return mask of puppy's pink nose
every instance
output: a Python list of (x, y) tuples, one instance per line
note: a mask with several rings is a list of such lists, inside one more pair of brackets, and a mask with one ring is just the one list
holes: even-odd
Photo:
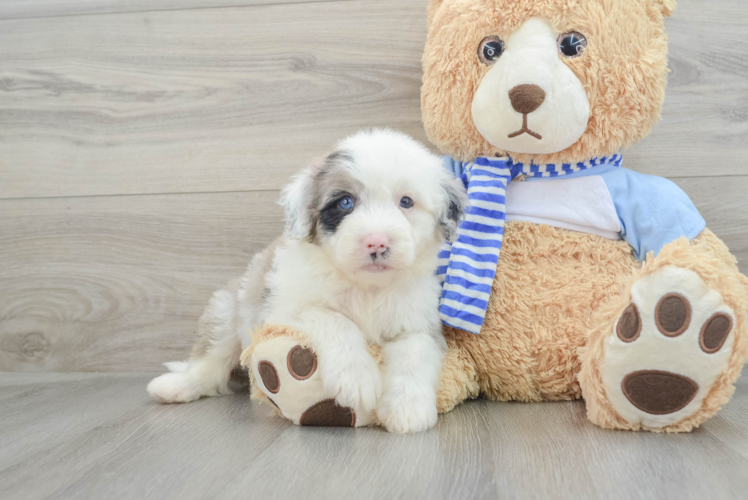
[(363, 245), (366, 251), (371, 254), (375, 254), (379, 255), (383, 253), (388, 249), (390, 242), (386, 235), (382, 234), (370, 234), (363, 239)]

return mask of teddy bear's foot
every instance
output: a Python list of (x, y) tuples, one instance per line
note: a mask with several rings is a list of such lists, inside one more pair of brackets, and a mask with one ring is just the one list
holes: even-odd
[(315, 353), (292, 336), (279, 336), (262, 342), (251, 348), (249, 357), (242, 355), (242, 362), (251, 370), (255, 397), (265, 398), (277, 408), (283, 416), (297, 425), (354, 427), (372, 425), (375, 421), (374, 412), (354, 408), (342, 407), (336, 404), (334, 396), (324, 389)]
[[(731, 388), (721, 378), (728, 369), (734, 348), (736, 317), (733, 311), (725, 302), (721, 294), (707, 286), (695, 272), (671, 265), (663, 267), (635, 282), (631, 290), (631, 302), (619, 317), (613, 329), (604, 341), (604, 355), (601, 361), (601, 379), (607, 398), (615, 411), (628, 424), (619, 427), (670, 431), (687, 430), (701, 423), (695, 420), (683, 429), (677, 425), (701, 410), (705, 398), (715, 396), (711, 391), (727, 391)], [(703, 412), (703, 421), (714, 412)]]

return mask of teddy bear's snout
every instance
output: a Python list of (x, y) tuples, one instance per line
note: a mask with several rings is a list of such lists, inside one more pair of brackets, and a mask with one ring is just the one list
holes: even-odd
[(526, 114), (534, 112), (544, 101), (546, 97), (545, 91), (539, 86), (532, 84), (523, 84), (512, 88), (509, 92), (509, 96), (513, 109), (519, 113)]

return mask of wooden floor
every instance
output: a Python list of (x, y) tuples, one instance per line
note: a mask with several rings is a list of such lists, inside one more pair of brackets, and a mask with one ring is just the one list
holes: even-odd
[(583, 402), (526, 404), (471, 401), (441, 417), (435, 430), (406, 436), (390, 435), (380, 429), (300, 428), (270, 414), (269, 407), (250, 400), (247, 394), (205, 399), (185, 405), (160, 405), (150, 401), (144, 389), (149, 376), (141, 374), (1, 374), (0, 379), (0, 497), (5, 500), (66, 499), (195, 499), (218, 498), (270, 499), (461, 499), (483, 498), (664, 499), (739, 499), (748, 495), (748, 435), (745, 430), (748, 411), (748, 378), (740, 380), (736, 396), (720, 414), (689, 435), (663, 435), (602, 430), (587, 422)]

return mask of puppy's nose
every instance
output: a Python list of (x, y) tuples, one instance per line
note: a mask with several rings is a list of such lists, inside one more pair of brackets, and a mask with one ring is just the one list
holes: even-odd
[(523, 84), (512, 88), (509, 92), (509, 97), (513, 108), (518, 112), (524, 114), (532, 113), (544, 102), (546, 95), (545, 91), (539, 86), (532, 84)]
[(373, 257), (380, 256), (388, 250), (390, 243), (386, 235), (382, 234), (368, 234), (363, 240), (364, 249)]

